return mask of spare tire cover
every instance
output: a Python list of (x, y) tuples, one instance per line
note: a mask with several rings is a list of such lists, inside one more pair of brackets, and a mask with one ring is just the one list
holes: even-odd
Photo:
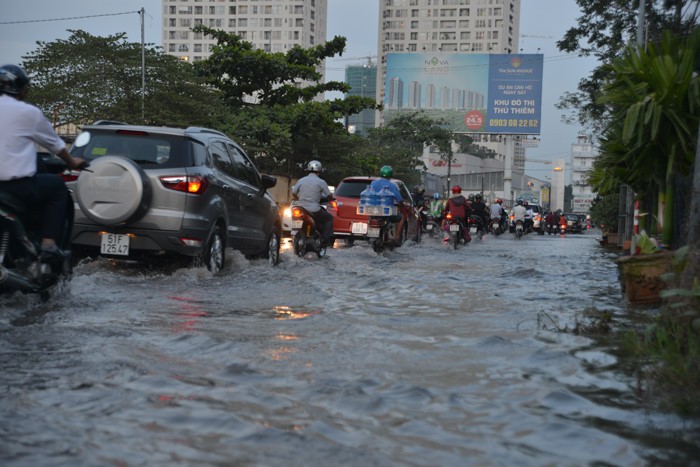
[(88, 171), (82, 171), (77, 181), (76, 196), (79, 206), (88, 218), (97, 223), (104, 225), (114, 225), (121, 224), (136, 220), (143, 216), (148, 208), (151, 196), (150, 182), (143, 170), (134, 162), (127, 158), (116, 156), (103, 156), (91, 162)]

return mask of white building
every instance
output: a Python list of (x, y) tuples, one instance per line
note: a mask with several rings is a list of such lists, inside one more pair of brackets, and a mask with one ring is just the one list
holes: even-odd
[(325, 43), (327, 23), (327, 0), (162, 0), (163, 17), (162, 40), (164, 51), (183, 60), (194, 62), (207, 58), (216, 42), (213, 38), (192, 32), (191, 28), (199, 24), (237, 34), (244, 40), (252, 43), (255, 48), (270, 52), (278, 52), (285, 53), (296, 45), (306, 48)]
[(576, 142), (571, 145), (571, 165), (572, 173), (571, 177), (573, 201), (572, 210), (576, 213), (588, 213), (592, 202), (596, 196), (588, 182), (588, 173), (592, 170), (594, 160), (598, 156), (590, 135), (578, 134)]

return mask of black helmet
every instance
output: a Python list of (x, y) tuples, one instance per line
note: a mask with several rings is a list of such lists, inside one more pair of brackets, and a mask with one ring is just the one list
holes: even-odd
[(479, 202), (482, 200), (482, 195), (478, 193), (475, 195), (475, 199), (478, 203)]
[(522, 199), (518, 199), (517, 201), (517, 205), (521, 205), (521, 206), (523, 205), (523, 201)]
[(0, 92), (15, 95), (20, 94), (29, 84), (29, 78), (25, 71), (18, 66), (9, 64), (0, 67)]

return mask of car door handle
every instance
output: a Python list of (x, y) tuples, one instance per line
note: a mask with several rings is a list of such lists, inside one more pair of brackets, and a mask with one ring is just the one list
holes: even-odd
[(247, 193), (246, 195), (248, 199), (253, 199), (254, 197), (255, 196), (251, 193)]

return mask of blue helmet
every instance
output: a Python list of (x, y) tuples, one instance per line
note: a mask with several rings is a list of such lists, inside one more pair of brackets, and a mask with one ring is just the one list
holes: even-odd
[(439, 192), (435, 192), (433, 195), (433, 196), (435, 200), (439, 200), (440, 199), (440, 195)]

